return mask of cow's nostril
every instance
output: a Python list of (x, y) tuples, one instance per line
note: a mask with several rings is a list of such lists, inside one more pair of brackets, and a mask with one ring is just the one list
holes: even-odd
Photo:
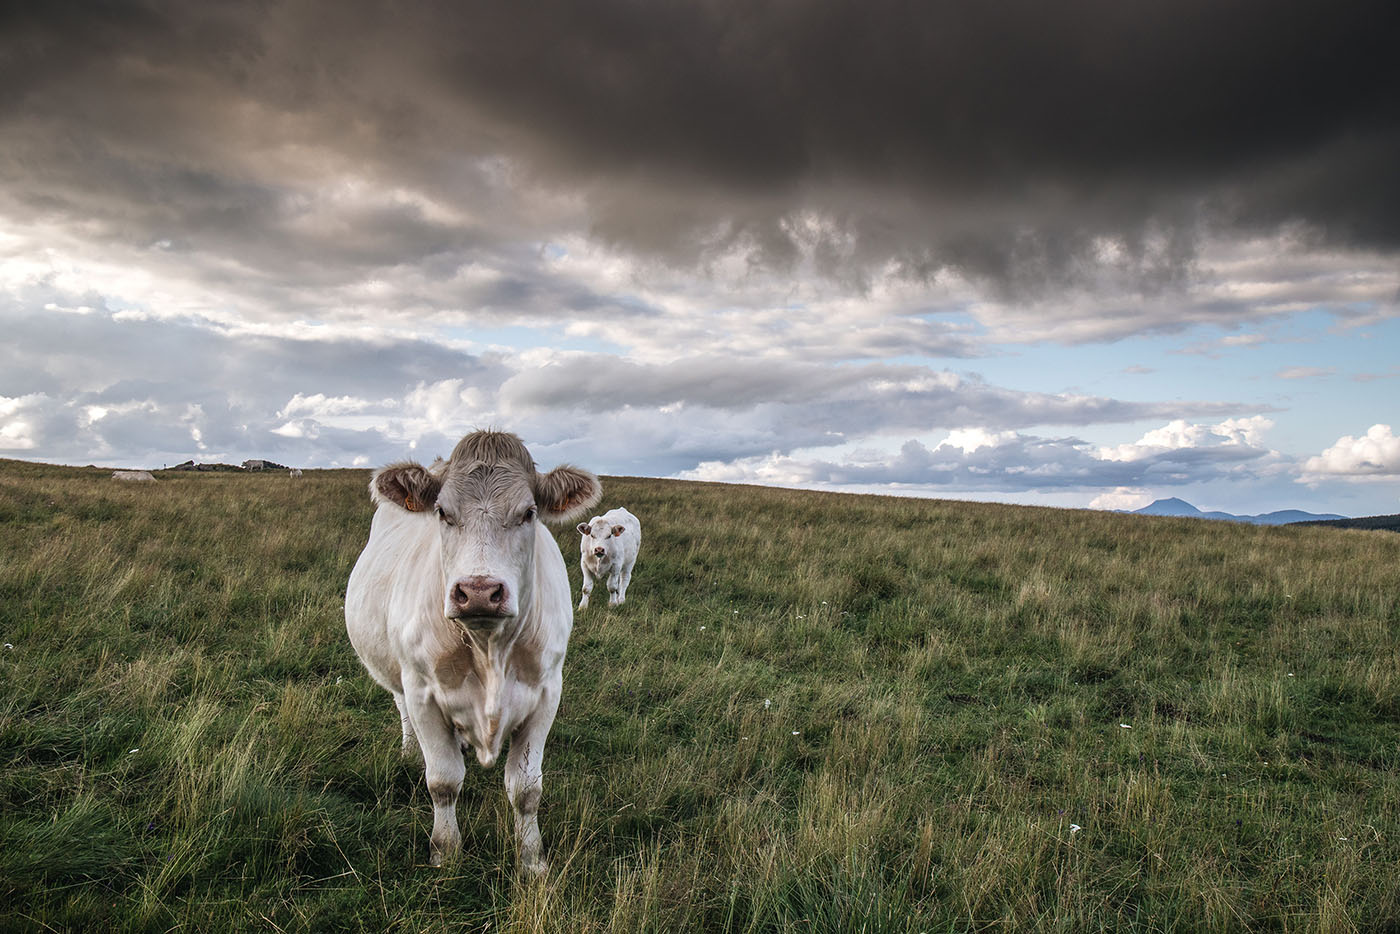
[(498, 615), (502, 613), (508, 601), (508, 590), (504, 581), (493, 577), (473, 576), (457, 581), (450, 592), (450, 599), (459, 612), (467, 616), (484, 615)]

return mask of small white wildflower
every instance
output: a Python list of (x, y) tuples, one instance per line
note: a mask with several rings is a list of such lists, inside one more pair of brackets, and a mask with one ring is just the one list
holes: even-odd
[(795, 731), (795, 730), (791, 732), (793, 733), (791, 734), (795, 736), (800, 735), (800, 731)]
[(129, 754), (131, 754), (135, 753), (139, 751), (139, 747), (135, 748), (133, 748), (129, 749)]
[(704, 626), (700, 626), (698, 630), (703, 631), (707, 628)]
[(1070, 831), (1072, 835), (1082, 830), (1082, 827), (1079, 825), (1071, 823), (1070, 826)]
[(1349, 838), (1345, 836), (1339, 836), (1339, 840), (1343, 842), (1347, 842)]
[(1132, 729), (1131, 725), (1124, 723), (1120, 723), (1119, 726), (1124, 729)]
[(1289, 677), (1294, 677), (1294, 673), (1290, 672), (1286, 674)]
[(771, 707), (771, 700), (765, 698), (763, 704), (765, 711)]
[(821, 605), (828, 605), (828, 602), (826, 601), (821, 601)]
[(797, 615), (796, 618), (799, 619), (805, 619), (805, 616), (801, 615)]
[(14, 650), (14, 645), (10, 643), (4, 643), (3, 645), (6, 650)]
[(335, 684), (341, 684), (343, 679), (342, 676), (337, 676), (336, 681), (335, 679)]
[(733, 613), (735, 615), (739, 615), (739, 611), (738, 610), (734, 610)]

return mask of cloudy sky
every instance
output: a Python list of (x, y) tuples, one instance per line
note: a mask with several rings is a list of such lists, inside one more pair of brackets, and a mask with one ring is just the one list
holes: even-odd
[(1129, 509), (1174, 494), (1205, 508), (1251, 513), (1289, 507), (1356, 515), (1400, 512), (1400, 318), (1400, 9), (1390, 0), (998, 0), (984, 3), (809, 0), (706, 2), (153, 2), (41, 3), (0, 17), (0, 457), (131, 466), (265, 457), (299, 466), (352, 466), (440, 454), (473, 426), (517, 431), (544, 467), (568, 460), (598, 472)]

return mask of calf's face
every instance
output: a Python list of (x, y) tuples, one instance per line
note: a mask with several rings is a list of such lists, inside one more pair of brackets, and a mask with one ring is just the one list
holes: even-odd
[(582, 536), (581, 547), (584, 553), (593, 556), (600, 567), (609, 566), (616, 560), (620, 550), (619, 538), (625, 530), (623, 525), (609, 525), (603, 518), (595, 517), (590, 523), (578, 523), (577, 529)]
[(524, 611), (531, 601), (538, 521), (566, 518), (595, 504), (602, 490), (595, 475), (566, 465), (540, 476), (520, 445), (521, 457), (486, 461), (454, 456), (445, 467), (430, 471), (415, 463), (391, 465), (376, 473), (371, 485), (376, 498), (411, 512), (425, 513), (436, 519), (443, 615), (474, 629), (493, 629)]

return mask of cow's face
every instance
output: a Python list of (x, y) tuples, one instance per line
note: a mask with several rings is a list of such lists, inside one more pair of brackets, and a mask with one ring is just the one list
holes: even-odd
[(620, 537), (624, 531), (623, 525), (611, 525), (600, 517), (595, 517), (588, 523), (578, 523), (577, 530), (582, 535), (581, 548), (584, 554), (592, 556), (600, 568), (610, 567), (618, 558), (620, 550)]
[[(377, 472), (371, 486), (378, 499), (434, 519), (438, 538), (444, 615), (472, 628), (493, 629), (523, 612), (531, 604), (538, 523), (543, 519), (564, 519), (592, 506), (601, 495), (601, 486), (593, 474), (565, 465), (543, 476), (537, 474), (526, 450), (513, 435), (480, 432), (463, 439), (443, 470), (430, 471), (417, 464), (394, 465)], [(483, 452), (501, 455), (485, 460)], [(512, 440), (518, 451), (500, 439)], [(477, 447), (463, 447), (478, 438)]]

